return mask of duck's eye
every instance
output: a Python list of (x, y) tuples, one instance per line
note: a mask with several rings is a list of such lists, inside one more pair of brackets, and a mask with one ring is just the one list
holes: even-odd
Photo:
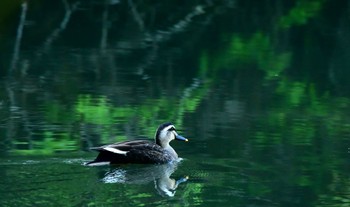
[(168, 132), (169, 131), (175, 131), (175, 129), (176, 128), (173, 127), (169, 128)]

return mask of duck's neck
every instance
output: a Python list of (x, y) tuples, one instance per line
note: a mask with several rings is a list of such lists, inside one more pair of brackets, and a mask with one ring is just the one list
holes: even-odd
[(173, 158), (176, 159), (178, 158), (178, 156), (175, 150), (171, 147), (169, 143), (171, 142), (160, 142), (160, 140), (158, 139), (156, 139), (156, 144), (157, 144), (163, 148), (165, 150), (170, 153)]
[(175, 160), (176, 158), (177, 160), (178, 156), (174, 149), (168, 144), (164, 147), (163, 146), (164, 150), (165, 150), (169, 152), (172, 156)]

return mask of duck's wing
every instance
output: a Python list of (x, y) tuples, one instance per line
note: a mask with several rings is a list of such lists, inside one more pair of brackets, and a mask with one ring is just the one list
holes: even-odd
[(126, 163), (144, 163), (142, 164), (151, 163), (165, 163), (173, 159), (170, 154), (154, 142), (146, 140), (134, 140), (132, 141), (126, 141), (94, 148), (91, 149), (95, 150), (100, 152), (96, 159), (88, 164), (99, 162), (105, 162), (107, 161), (113, 164)]
[(154, 142), (152, 142), (148, 140), (131, 140), (133, 141), (128, 141), (120, 142), (112, 144), (102, 146), (98, 147), (90, 148), (93, 150), (100, 151), (98, 152), (105, 151), (106, 151), (118, 154), (125, 154), (132, 150), (145, 148), (149, 148), (151, 146), (155, 145)]

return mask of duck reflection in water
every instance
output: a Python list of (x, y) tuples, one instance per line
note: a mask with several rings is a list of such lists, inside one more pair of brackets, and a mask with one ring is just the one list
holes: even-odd
[(107, 183), (137, 184), (146, 184), (154, 182), (155, 188), (160, 195), (166, 197), (172, 197), (175, 195), (177, 187), (182, 183), (187, 181), (189, 179), (188, 176), (183, 177), (177, 180), (169, 177), (176, 171), (179, 163), (178, 161), (174, 161), (166, 164), (142, 166), (137, 165), (127, 166), (123, 168), (118, 167), (110, 170), (101, 177), (102, 182)]

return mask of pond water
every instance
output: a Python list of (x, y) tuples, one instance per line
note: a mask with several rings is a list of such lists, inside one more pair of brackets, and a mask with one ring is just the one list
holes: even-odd
[[(350, 6), (347, 0), (246, 1), (234, 0), (221, 1), (168, 1), (164, 2), (108, 0), (104, 1), (89, 1), (65, 0), (27, 2), (4, 0), (0, 5), (0, 206), (242, 206), (350, 206), (350, 115), (350, 40)], [(158, 126), (169, 121), (175, 125), (179, 133), (189, 139), (189, 142), (171, 142), (174, 148), (182, 159), (178, 162), (161, 165), (123, 165), (90, 167), (83, 165), (96, 157), (97, 153), (88, 149), (94, 146), (145, 137), (152, 139)]]

